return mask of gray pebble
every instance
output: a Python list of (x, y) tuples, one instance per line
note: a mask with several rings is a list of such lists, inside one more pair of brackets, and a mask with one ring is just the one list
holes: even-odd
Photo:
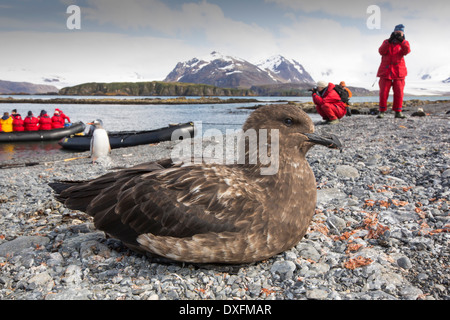
[(402, 257), (398, 259), (397, 258), (397, 262), (398, 266), (404, 269), (410, 269), (412, 266), (411, 262), (408, 257)]

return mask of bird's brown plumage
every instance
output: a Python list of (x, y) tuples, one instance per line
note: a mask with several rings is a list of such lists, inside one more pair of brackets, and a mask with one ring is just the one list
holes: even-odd
[[(306, 232), (316, 206), (316, 184), (314, 175), (305, 158), (306, 152), (317, 142), (312, 139), (314, 127), (310, 118), (297, 107), (288, 105), (261, 107), (250, 115), (242, 129), (279, 129), (279, 156), (278, 171), (272, 175), (261, 175), (262, 163), (225, 165), (209, 164), (175, 164), (169, 159), (140, 165), (116, 172), (112, 172), (91, 181), (51, 184), (57, 194), (56, 198), (70, 208), (83, 211), (92, 216), (96, 227), (121, 241), (132, 249), (153, 254), (174, 260), (197, 263), (244, 263), (263, 260), (297, 245)], [(330, 140), (325, 140), (332, 146)]]

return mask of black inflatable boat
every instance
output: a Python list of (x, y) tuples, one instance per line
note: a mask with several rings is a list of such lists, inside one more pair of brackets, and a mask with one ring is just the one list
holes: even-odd
[[(176, 131), (174, 138), (178, 140), (188, 137), (192, 138), (194, 135), (194, 125), (191, 121), (190, 123), (172, 125), (163, 128), (147, 131), (137, 131), (115, 132), (108, 132), (111, 149), (118, 148), (135, 146), (145, 144), (157, 143), (163, 141), (168, 141), (172, 139), (172, 134)], [(63, 148), (71, 150), (84, 151), (90, 150), (91, 135), (72, 135), (62, 139), (58, 142)]]
[(63, 128), (58, 129), (46, 130), (33, 131), (11, 132), (0, 132), (0, 143), (28, 142), (41, 141), (58, 140), (66, 136), (82, 132), (85, 128), (85, 124), (81, 122), (78, 122)]

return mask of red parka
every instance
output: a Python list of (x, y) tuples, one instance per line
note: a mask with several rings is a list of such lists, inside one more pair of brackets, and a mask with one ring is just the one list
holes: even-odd
[(347, 105), (342, 101), (338, 93), (334, 90), (335, 86), (333, 83), (329, 83), (328, 86), (322, 94), (314, 93), (312, 97), (315, 104), (317, 112), (326, 120), (331, 120), (340, 119), (345, 116), (347, 109), (346, 110)]
[(12, 114), (13, 120), (13, 131), (15, 132), (19, 132), (24, 131), (24, 122), (20, 114), (14, 114), (13, 116)]
[(50, 117), (46, 114), (45, 115), (41, 115), (39, 119), (39, 125), (40, 125), (39, 129), (42, 130), (51, 130), (52, 128), (52, 121)]
[(66, 119), (69, 124), (71, 121), (69, 117), (63, 113), (63, 111), (59, 109), (55, 109), (55, 111), (59, 111), (59, 113), (62, 119), (63, 119), (63, 122), (64, 124)]
[(317, 93), (313, 94), (313, 100), (316, 105), (321, 106), (325, 104), (330, 104), (337, 105), (338, 107), (346, 109), (346, 105), (341, 99), (338, 93), (334, 90), (335, 86), (333, 83), (329, 83), (328, 86), (323, 94), (323, 96), (321, 96)]
[(26, 131), (35, 131), (39, 130), (39, 119), (33, 116), (27, 116), (24, 121), (25, 132)]
[(377, 77), (393, 80), (394, 79), (401, 79), (407, 77), (407, 70), (404, 58), (404, 56), (411, 52), (410, 45), (408, 41), (404, 40), (400, 43), (395, 41), (391, 43), (387, 40), (385, 40), (379, 49), (379, 52), (382, 57), (381, 63), (377, 75)]
[(52, 130), (53, 129), (63, 128), (64, 126), (64, 120), (59, 114), (55, 114), (51, 119)]

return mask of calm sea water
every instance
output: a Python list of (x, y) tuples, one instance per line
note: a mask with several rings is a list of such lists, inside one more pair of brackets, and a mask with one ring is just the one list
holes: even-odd
[[(0, 104), (1, 112), (16, 110), (24, 117), (30, 110), (37, 116), (43, 108), (49, 115), (53, 114), (55, 108), (61, 109), (74, 122), (81, 121), (85, 123), (98, 119), (102, 120), (105, 128), (110, 131), (149, 130), (168, 126), (171, 123), (179, 123), (194, 122), (197, 127), (201, 125), (203, 133), (210, 129), (218, 129), (224, 133), (229, 129), (235, 130), (240, 128), (252, 110), (240, 109), (238, 108), (254, 106), (260, 103), (251, 103), (221, 104), (164, 105), (98, 105), (66, 104), (62, 105), (26, 103), (20, 104)], [(16, 143), (0, 143), (0, 162), (8, 160), (15, 160), (19, 162), (24, 162), (28, 159), (37, 155), (58, 152), (67, 152), (70, 159), (71, 152), (61, 149), (56, 140), (52, 142)], [(50, 99), (52, 96), (25, 96), (31, 98)], [(131, 97), (118, 97), (124, 99)], [(316, 115), (310, 115), (315, 119)]]
[[(66, 104), (62, 105), (25, 103), (21, 104), (0, 104), (1, 112), (17, 109), (24, 118), (29, 110), (38, 115), (43, 108), (51, 115), (56, 107), (62, 110), (69, 116), (72, 122), (81, 121), (85, 123), (98, 119), (102, 120), (105, 128), (109, 131), (142, 130), (156, 129), (166, 126), (170, 123), (178, 123), (193, 122), (197, 125), (202, 124), (203, 134), (209, 129), (218, 129), (225, 133), (227, 129), (239, 129), (253, 110), (238, 109), (242, 107), (248, 107), (257, 105), (262, 103), (250, 103), (222, 104), (163, 105), (98, 105)], [(23, 162), (32, 156), (57, 152), (67, 152), (70, 158), (70, 152), (64, 150), (55, 142), (48, 142), (9, 144), (0, 143), (0, 162), (12, 159)], [(311, 97), (255, 97), (260, 101), (267, 103), (273, 103), (279, 100), (285, 100), (303, 102), (311, 101)], [(377, 101), (377, 97), (354, 97), (352, 102)], [(19, 96), (23, 98), (52, 99), (58, 96)], [(415, 99), (433, 100), (437, 97), (410, 97)], [(309, 114), (313, 121), (317, 121), (321, 118), (316, 114)], [(120, 99), (134, 99), (137, 97), (114, 97)], [(78, 97), (71, 97), (76, 99), (96, 97)], [(450, 99), (450, 97), (439, 97), (439, 99)], [(17, 95), (12, 97), (19, 98)], [(0, 97), (9, 97), (5, 95)]]

